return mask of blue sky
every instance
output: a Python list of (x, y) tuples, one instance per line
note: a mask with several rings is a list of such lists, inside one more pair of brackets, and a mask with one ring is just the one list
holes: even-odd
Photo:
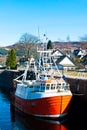
[(38, 36), (38, 27), (39, 29), (39, 33), (42, 40), (42, 38), (44, 33), (46, 33), (49, 40), (56, 41), (60, 39), (66, 41), (66, 39), (68, 35), (70, 36), (70, 40), (74, 41), (79, 40), (79, 36), (85, 36), (83, 35), (87, 34), (87, 0), (0, 0), (0, 46), (3, 46), (15, 44), (20, 38), (26, 32), (33, 35)]

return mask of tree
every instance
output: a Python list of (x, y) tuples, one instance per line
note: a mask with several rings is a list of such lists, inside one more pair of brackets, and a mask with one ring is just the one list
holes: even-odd
[(6, 63), (7, 68), (14, 69), (16, 69), (17, 65), (16, 58), (16, 54), (14, 49), (13, 49), (9, 51), (8, 54), (7, 58)]
[(52, 49), (53, 47), (52, 48), (52, 43), (50, 39), (47, 44), (47, 49)]
[(6, 60), (6, 65), (8, 69), (10, 66), (11, 57), (10, 56), (10, 51), (8, 51), (7, 59)]
[(38, 38), (38, 37), (32, 35), (27, 33), (24, 33), (20, 38), (18, 43), (20, 43), (24, 44), (25, 52), (25, 56), (26, 58), (30, 57), (31, 53), (33, 48), (36, 48), (37, 43), (41, 42), (40, 41)]
[(73, 60), (75, 63), (79, 63), (83, 61), (80, 57), (76, 56), (73, 58)]

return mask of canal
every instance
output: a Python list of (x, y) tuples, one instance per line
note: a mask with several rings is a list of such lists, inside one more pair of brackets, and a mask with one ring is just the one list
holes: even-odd
[(82, 95), (74, 95), (71, 103), (68, 117), (60, 121), (58, 120), (49, 120), (36, 118), (27, 116), (20, 112), (15, 108), (12, 105), (10, 101), (10, 97), (9, 93), (4, 90), (0, 89), (0, 130), (86, 130), (87, 128), (87, 101), (86, 96)]

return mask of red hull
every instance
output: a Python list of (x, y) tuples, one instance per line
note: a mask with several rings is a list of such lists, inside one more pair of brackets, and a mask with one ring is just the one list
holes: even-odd
[(20, 98), (16, 96), (14, 98), (16, 99), (11, 99), (14, 101), (12, 101), (15, 106), (22, 111), (27, 114), (30, 115), (38, 116), (43, 117), (57, 117), (67, 114), (69, 106), (72, 96), (73, 95), (65, 95), (63, 96), (59, 96), (44, 98), (29, 100), (25, 100)]

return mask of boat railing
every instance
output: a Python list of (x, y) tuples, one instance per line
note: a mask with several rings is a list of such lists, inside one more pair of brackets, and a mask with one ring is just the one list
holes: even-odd
[(21, 76), (22, 78), (24, 74), (21, 75), (14, 79), (15, 80), (17, 80), (21, 78)]

